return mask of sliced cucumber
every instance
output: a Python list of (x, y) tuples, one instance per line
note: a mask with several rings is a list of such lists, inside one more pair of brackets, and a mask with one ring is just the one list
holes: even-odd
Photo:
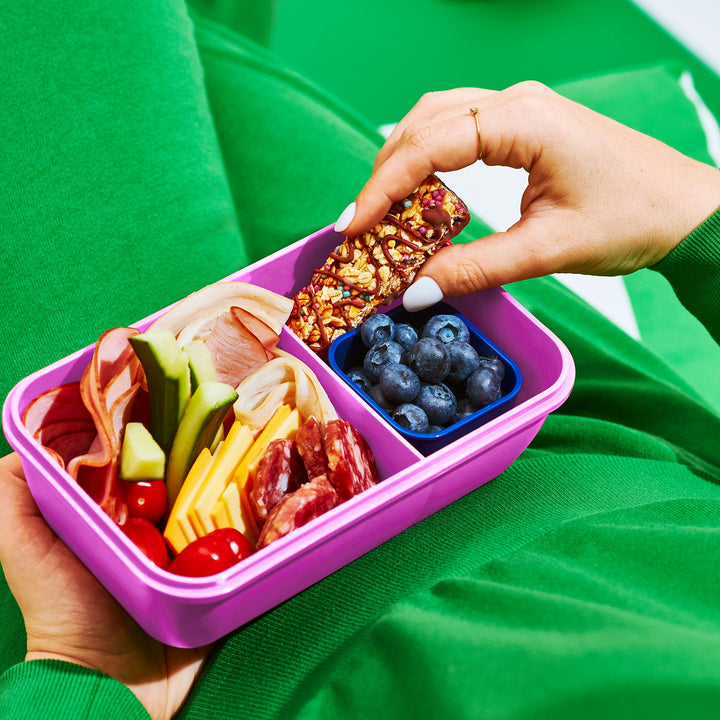
[(137, 481), (142, 480), (163, 480), (165, 472), (165, 454), (144, 425), (138, 422), (131, 422), (126, 425), (123, 440), (120, 461), (120, 477), (125, 480)]
[(192, 390), (194, 391), (200, 383), (209, 380), (217, 380), (217, 373), (212, 356), (206, 344), (203, 340), (194, 340), (182, 347), (188, 358)]
[(168, 499), (168, 507), (172, 506), (191, 466), (203, 448), (210, 447), (215, 439), (223, 420), (238, 396), (234, 388), (227, 384), (215, 381), (206, 381), (201, 383), (192, 395), (181, 420), (167, 461), (166, 476)]
[[(203, 340), (195, 340), (184, 345), (182, 349), (187, 355), (189, 364), (192, 390), (194, 392), (201, 382), (212, 380), (217, 380), (217, 373), (212, 356), (206, 344)], [(214, 452), (217, 446), (224, 439), (224, 429), (221, 425), (213, 442), (210, 446), (210, 450)]]
[(171, 331), (153, 331), (129, 338), (145, 372), (150, 402), (150, 431), (156, 441), (167, 455), (170, 451), (179, 423), (191, 394), (191, 385), (188, 358), (181, 350)]

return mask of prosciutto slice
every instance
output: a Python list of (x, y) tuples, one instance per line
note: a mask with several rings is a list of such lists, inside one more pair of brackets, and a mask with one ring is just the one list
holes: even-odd
[(87, 452), (96, 435), (95, 423), (82, 399), (79, 382), (72, 382), (46, 391), (33, 400), (23, 413), (23, 422), (34, 438), (54, 456), (59, 464), (64, 468), (73, 457)]
[(80, 381), (80, 393), (83, 401), (94, 422), (96, 433), (94, 440), (85, 453), (70, 460), (67, 465), (68, 472), (116, 523), (123, 524), (127, 518), (127, 508), (118, 483), (118, 469), (122, 431), (132, 410), (133, 401), (141, 385), (142, 379), (141, 365), (128, 341), (129, 337), (139, 334), (138, 329), (121, 327), (109, 330), (97, 341), (94, 354)]

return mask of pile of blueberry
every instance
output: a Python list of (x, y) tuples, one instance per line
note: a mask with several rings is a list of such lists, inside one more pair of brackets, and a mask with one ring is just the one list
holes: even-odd
[(460, 317), (452, 314), (438, 314), (431, 317), (422, 328), (416, 329), (408, 323), (396, 323), (386, 314), (377, 314), (369, 317), (360, 327), (360, 336), (366, 349), (362, 366), (347, 371), (347, 376), (365, 392), (402, 427), (418, 433), (437, 433), (499, 399), (502, 394), (501, 385), (505, 372), (505, 366), (498, 356), (481, 357), (471, 344), (469, 329)]

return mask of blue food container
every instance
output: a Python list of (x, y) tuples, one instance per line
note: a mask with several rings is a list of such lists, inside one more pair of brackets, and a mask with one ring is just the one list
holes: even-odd
[(420, 433), (408, 430), (399, 424), (346, 374), (350, 369), (363, 366), (363, 358), (367, 350), (361, 339), (359, 328), (348, 332), (336, 339), (330, 346), (328, 352), (328, 363), (339, 376), (344, 381), (395, 430), (404, 437), (424, 455), (428, 455), (445, 446), (511, 408), (522, 384), (522, 375), (516, 363), (457, 310), (444, 301), (422, 311), (410, 313), (401, 304), (394, 307), (387, 312), (396, 324), (407, 323), (419, 330), (433, 316), (439, 314), (454, 314), (464, 321), (470, 332), (470, 343), (481, 357), (498, 356), (505, 365), (505, 376), (501, 384), (502, 395), (498, 400), (482, 408), (458, 422), (436, 433)]

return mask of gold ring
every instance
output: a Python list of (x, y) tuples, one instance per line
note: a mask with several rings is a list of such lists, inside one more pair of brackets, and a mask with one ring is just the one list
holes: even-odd
[(483, 152), (480, 128), (478, 117), (479, 107), (471, 107), (469, 111), (473, 116), (475, 122), (476, 132), (478, 144), (478, 159), (482, 159)]

